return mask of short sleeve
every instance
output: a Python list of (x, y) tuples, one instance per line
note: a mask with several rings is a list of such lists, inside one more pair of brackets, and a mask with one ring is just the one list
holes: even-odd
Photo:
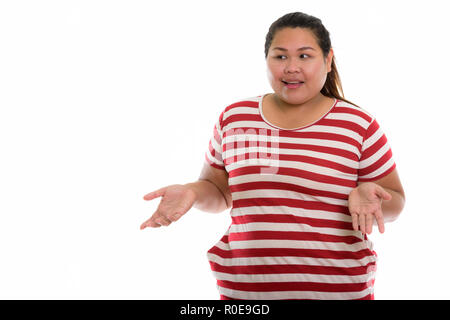
[(205, 159), (208, 164), (218, 169), (226, 170), (224, 164), (222, 157), (222, 140), (223, 136), (222, 129), (222, 124), (223, 116), (224, 112), (222, 112), (218, 120), (214, 126), (212, 135), (209, 141), (209, 145), (207, 150), (205, 154)]
[(362, 144), (358, 173), (358, 182), (364, 182), (375, 181), (382, 178), (390, 173), (395, 169), (396, 165), (394, 161), (393, 154), (386, 137), (375, 118), (374, 118), (367, 129)]

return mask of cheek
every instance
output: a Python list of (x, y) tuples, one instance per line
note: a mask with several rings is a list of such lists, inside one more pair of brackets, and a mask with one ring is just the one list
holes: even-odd
[(268, 64), (267, 67), (267, 74), (268, 78), (271, 83), (276, 83), (280, 77), (282, 73), (282, 69), (280, 72), (280, 68), (275, 65)]
[(272, 83), (274, 78), (274, 76), (271, 69), (269, 68), (267, 68), (266, 73), (267, 71), (267, 76), (270, 83)]
[(282, 89), (282, 83), (280, 82), (278, 77), (272, 75), (271, 78), (269, 75), (269, 80), (270, 86), (271, 86), (273, 90), (278, 91)]
[(309, 80), (310, 83), (321, 83), (323, 79), (326, 79), (327, 74), (326, 69), (322, 68), (324, 67), (320, 65), (310, 65), (312, 66), (307, 66), (303, 69), (304, 73), (304, 75), (307, 81)]

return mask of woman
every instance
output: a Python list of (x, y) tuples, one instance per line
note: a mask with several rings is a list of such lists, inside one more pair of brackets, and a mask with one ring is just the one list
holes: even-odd
[(208, 258), (217, 282), (221, 299), (374, 299), (373, 288), (377, 256), (368, 237), (375, 223), (382, 234), (385, 223), (396, 219), (404, 207), (405, 196), (387, 140), (375, 118), (366, 111), (344, 99), (328, 32), (319, 19), (299, 12), (284, 15), (272, 24), (266, 37), (265, 52), (269, 80), (274, 92), (237, 102), (225, 108), (216, 123), (205, 158), (205, 164), (198, 181), (182, 185), (171, 185), (147, 194), (143, 199), (148, 200), (163, 197), (157, 210), (140, 228), (167, 226), (176, 221), (192, 207), (209, 212), (219, 212), (231, 208), (232, 223), (222, 238), (208, 252)]

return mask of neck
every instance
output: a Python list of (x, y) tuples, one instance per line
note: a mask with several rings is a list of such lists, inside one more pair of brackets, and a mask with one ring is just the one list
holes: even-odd
[(316, 109), (326, 98), (325, 96), (320, 93), (311, 99), (304, 102), (300, 104), (290, 104), (280, 99), (278, 95), (274, 93), (273, 95), (273, 99), (280, 111), (288, 113), (288, 112), (293, 111), (303, 110), (307, 111)]

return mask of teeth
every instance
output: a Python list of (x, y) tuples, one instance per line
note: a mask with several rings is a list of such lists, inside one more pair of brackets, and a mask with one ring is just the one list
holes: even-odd
[(296, 82), (292, 82), (282, 81), (289, 84), (295, 84), (304, 83), (302, 81)]

